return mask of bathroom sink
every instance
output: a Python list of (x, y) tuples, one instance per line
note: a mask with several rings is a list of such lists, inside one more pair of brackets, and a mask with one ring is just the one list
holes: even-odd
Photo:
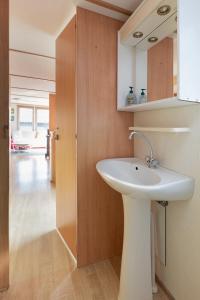
[(141, 161), (135, 158), (114, 158), (103, 160), (97, 163), (96, 167), (98, 172), (106, 183), (114, 189), (122, 194), (124, 213), (124, 232), (123, 249), (121, 269), (120, 282), (119, 300), (152, 300), (152, 289), (155, 290), (155, 285), (151, 270), (151, 200), (164, 201), (187, 200), (191, 198), (194, 190), (194, 180), (190, 177), (183, 175), (159, 166), (156, 168), (149, 168)]
[(110, 185), (112, 188), (125, 195), (131, 195), (134, 197), (140, 196), (149, 198), (152, 200), (172, 201), (179, 200), (186, 200), (191, 198), (193, 192), (194, 186), (194, 180), (190, 177), (185, 176), (165, 168), (161, 167), (154, 169), (149, 168), (141, 161), (135, 158), (121, 158), (119, 159), (106, 159), (98, 162), (96, 168), (99, 173), (108, 185)]

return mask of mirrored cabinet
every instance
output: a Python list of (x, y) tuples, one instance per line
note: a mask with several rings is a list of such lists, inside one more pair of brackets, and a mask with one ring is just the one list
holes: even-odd
[(200, 69), (200, 44), (199, 40), (200, 28), (200, 23), (198, 19), (200, 8), (200, 2), (196, 0), (191, 1), (193, 5), (186, 0), (145, 0), (132, 15), (122, 27), (118, 34), (118, 110), (125, 111), (137, 111), (159, 109), (168, 107), (188, 105), (192, 102), (200, 102), (200, 94), (198, 85)]

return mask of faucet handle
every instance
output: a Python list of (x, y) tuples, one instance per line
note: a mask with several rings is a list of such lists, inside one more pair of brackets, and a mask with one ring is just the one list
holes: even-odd
[(145, 159), (146, 162), (148, 167), (151, 168), (157, 168), (159, 164), (159, 161), (149, 156), (146, 156)]
[(155, 159), (152, 159), (151, 164), (150, 162), (150, 167), (153, 168), (157, 168), (159, 165), (159, 161)]
[(150, 167), (151, 159), (151, 157), (149, 156), (145, 156), (145, 160), (148, 166)]

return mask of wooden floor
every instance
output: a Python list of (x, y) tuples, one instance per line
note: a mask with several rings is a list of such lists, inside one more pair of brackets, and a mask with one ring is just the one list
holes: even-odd
[[(12, 171), (11, 176), (10, 219), (10, 290), (0, 294), (0, 300), (71, 300), (117, 300), (119, 281), (117, 276), (110, 262), (106, 261), (81, 269), (76, 269), (73, 261), (59, 237), (55, 229), (55, 196), (54, 189), (49, 182), (48, 178), (49, 174), (49, 167), (43, 156), (38, 155), (34, 156), (21, 155), (13, 154), (11, 158)], [(153, 300), (168, 300), (160, 290)]]

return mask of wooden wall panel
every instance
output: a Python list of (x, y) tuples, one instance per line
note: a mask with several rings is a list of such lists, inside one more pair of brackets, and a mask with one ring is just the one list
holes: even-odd
[(156, 100), (173, 97), (173, 38), (166, 38), (160, 42), (156, 45), (148, 50), (148, 81), (147, 85), (148, 99), (151, 101)]
[(0, 163), (1, 161), (0, 170), (0, 236), (0, 290), (8, 289), (9, 283), (9, 216), (9, 150), (9, 135), (8, 133), (9, 115), (9, 54), (8, 46), (9, 40), (9, 21), (8, 17), (9, 7), (9, 1), (5, 0), (1, 0), (0, 3)]
[(75, 83), (76, 61), (76, 22), (75, 16), (58, 38), (56, 42), (56, 121), (56, 126), (58, 129), (59, 139), (56, 143), (56, 207), (57, 227), (66, 242), (74, 255), (76, 257), (76, 214), (77, 210), (76, 205), (76, 141), (75, 137), (76, 131), (76, 88)]
[(119, 157), (127, 157), (133, 155), (132, 146), (128, 138), (128, 127), (133, 124), (133, 114), (129, 113), (117, 112), (116, 108), (117, 86), (117, 32), (123, 23), (110, 18), (78, 7), (77, 14), (77, 125), (78, 129), (77, 152), (77, 161), (78, 175), (77, 179), (78, 211), (78, 266), (82, 266), (110, 257), (120, 254), (122, 249), (123, 229), (123, 209), (121, 195), (110, 188), (103, 181), (97, 173), (96, 168), (96, 163), (104, 158)]
[[(50, 94), (49, 97), (49, 130), (53, 132), (54, 131), (56, 130), (56, 95), (54, 94)], [(51, 180), (55, 185), (56, 181), (56, 161), (55, 163), (56, 157), (56, 143), (54, 138), (51, 138), (50, 142), (51, 144), (50, 158), (51, 164)]]

